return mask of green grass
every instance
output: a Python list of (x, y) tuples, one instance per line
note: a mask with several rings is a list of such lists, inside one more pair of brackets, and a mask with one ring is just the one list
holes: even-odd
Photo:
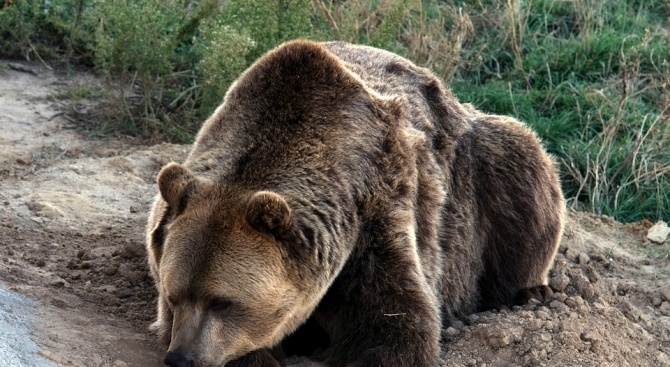
[(185, 2), (174, 0), (14, 0), (0, 10), (0, 55), (91, 65), (107, 80), (107, 116), (96, 131), (118, 131), (174, 141), (190, 141), (201, 122), (218, 106), (228, 86), (242, 71), (267, 50), (288, 39), (343, 40), (388, 49), (429, 68), (446, 81), (459, 98), (487, 112), (515, 116), (533, 127), (560, 164), (564, 190), (570, 206), (612, 216), (622, 221), (670, 219), (670, 89), (670, 38), (669, 34), (670, 0), (574, 0), (570, 1), (522, 0), (274, 0), (270, 1), (208, 0)]

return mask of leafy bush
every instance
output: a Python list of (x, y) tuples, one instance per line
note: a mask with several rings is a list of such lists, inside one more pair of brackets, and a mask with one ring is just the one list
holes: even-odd
[[(257, 47), (256, 43), (247, 33), (239, 33), (228, 25), (220, 23), (216, 23), (206, 28), (202, 35), (201, 50), (202, 57), (199, 64), (203, 77), (203, 106), (210, 110), (214, 109), (220, 104), (228, 86), (232, 83), (247, 66), (246, 56)], [(226, 40), (225, 44), (220, 40)]]
[(63, 55), (67, 58), (73, 58), (76, 53), (79, 58), (87, 56), (90, 39), (88, 34), (82, 30), (83, 24), (83, 16), (86, 5), (86, 0), (62, 0), (58, 1), (36, 0), (14, 0), (4, 2), (4, 6), (0, 10), (0, 55), (11, 56), (22, 56), (28, 59), (35, 58), (42, 60), (42, 56), (49, 57)]

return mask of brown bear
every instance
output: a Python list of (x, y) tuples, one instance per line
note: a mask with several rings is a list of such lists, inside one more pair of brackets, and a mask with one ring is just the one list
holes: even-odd
[(441, 331), (455, 318), (470, 312), (522, 302), (533, 296), (542, 301), (552, 293), (545, 283), (564, 227), (564, 203), (555, 164), (531, 130), (513, 118), (486, 114), (460, 102), (432, 73), (390, 52), (338, 42), (291, 41), (275, 48), (250, 67), (229, 89), (222, 104), (204, 124), (185, 163), (170, 163), (157, 175), (159, 193), (151, 213), (147, 233), (148, 261), (159, 293), (157, 322), (153, 325), (169, 348), (164, 362), (171, 367), (258, 366), (282, 366), (286, 355), (298, 351), (325, 366), (438, 366), (441, 362)]

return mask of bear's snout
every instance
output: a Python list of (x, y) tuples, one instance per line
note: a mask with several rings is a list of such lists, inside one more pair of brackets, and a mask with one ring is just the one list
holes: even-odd
[(188, 358), (178, 351), (168, 351), (164, 360), (164, 362), (167, 366), (174, 367), (194, 367), (194, 362), (192, 359)]

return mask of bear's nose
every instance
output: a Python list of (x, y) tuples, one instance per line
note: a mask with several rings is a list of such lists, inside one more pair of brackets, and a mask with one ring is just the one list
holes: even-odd
[(169, 351), (166, 355), (164, 362), (167, 366), (174, 367), (194, 367), (194, 361), (184, 356), (181, 352), (177, 351)]

